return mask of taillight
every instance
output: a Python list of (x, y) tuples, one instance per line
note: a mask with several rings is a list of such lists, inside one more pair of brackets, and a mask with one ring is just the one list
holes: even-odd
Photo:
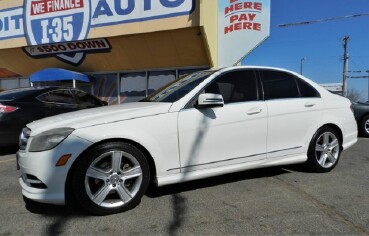
[(18, 108), (18, 107), (9, 106), (5, 105), (0, 105), (0, 113), (8, 113), (16, 111)]

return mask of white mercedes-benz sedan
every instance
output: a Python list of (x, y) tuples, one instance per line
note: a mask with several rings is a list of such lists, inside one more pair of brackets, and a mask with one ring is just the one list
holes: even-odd
[(151, 182), (160, 186), (256, 168), (297, 163), (306, 163), (306, 167), (316, 172), (329, 172), (338, 164), (341, 152), (357, 142), (357, 126), (348, 99), (331, 93), (308, 79), (296, 73), (278, 68), (260, 67), (233, 67), (218, 70), (195, 72), (179, 79), (158, 90), (140, 102), (97, 108), (74, 112), (43, 119), (29, 124), (24, 128), (20, 137), (20, 149), (17, 154), (21, 176), (19, 180), (24, 197), (38, 202), (56, 204), (64, 204), (70, 200), (75, 201), (92, 214), (103, 215), (125, 211), (137, 205)]

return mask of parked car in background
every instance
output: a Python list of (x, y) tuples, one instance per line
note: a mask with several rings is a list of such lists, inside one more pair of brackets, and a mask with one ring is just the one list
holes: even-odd
[(19, 181), (25, 198), (44, 203), (62, 204), (71, 199), (75, 199), (86, 210), (93, 214), (102, 215), (126, 211), (137, 205), (151, 182), (161, 186), (261, 167), (301, 163), (306, 163), (307, 167), (316, 172), (329, 172), (338, 164), (341, 152), (357, 142), (357, 126), (348, 99), (331, 93), (313, 82), (298, 74), (283, 69), (263, 67), (232, 67), (218, 70), (195, 72), (179, 79), (163, 87), (140, 102), (80, 111), (48, 118), (28, 124), (22, 131), (20, 146), (17, 156), (21, 174)]
[(354, 112), (355, 118), (357, 122), (359, 133), (361, 135), (369, 138), (369, 102), (363, 103), (359, 102), (357, 103), (353, 103), (352, 106)]
[(9, 90), (0, 93), (0, 145), (3, 146), (18, 144), (19, 140), (19, 135), (26, 124), (38, 119), (63, 113), (89, 108), (103, 106), (104, 102), (97, 98), (80, 90), (71, 88), (49, 87), (31, 87), (29, 88), (25, 88)]

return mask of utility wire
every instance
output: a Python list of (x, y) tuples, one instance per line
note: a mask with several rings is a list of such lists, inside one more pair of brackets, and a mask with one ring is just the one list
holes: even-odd
[(316, 23), (329, 21), (336, 20), (351, 18), (365, 16), (369, 16), (369, 13), (362, 13), (364, 14), (359, 14), (349, 15), (345, 16), (337, 17), (322, 19), (315, 20), (302, 22), (294, 23), (284, 24), (280, 24), (277, 26), (282, 27), (287, 27), (301, 25), (306, 25)]

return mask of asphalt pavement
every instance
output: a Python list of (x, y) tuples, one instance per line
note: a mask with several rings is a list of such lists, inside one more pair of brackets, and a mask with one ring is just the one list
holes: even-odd
[(310, 173), (300, 166), (287, 166), (247, 171), (218, 177), (159, 188), (146, 195), (137, 207), (128, 212), (100, 217), (86, 215), (81, 209), (41, 204), (24, 204), (18, 180), (20, 172), (16, 170), (14, 149), (0, 149), (0, 235), (166, 235), (254, 235), (258, 234), (289, 235), (293, 234), (348, 235), (369, 235), (369, 139), (360, 139), (356, 145), (343, 153), (339, 164), (332, 172), (324, 174)]

